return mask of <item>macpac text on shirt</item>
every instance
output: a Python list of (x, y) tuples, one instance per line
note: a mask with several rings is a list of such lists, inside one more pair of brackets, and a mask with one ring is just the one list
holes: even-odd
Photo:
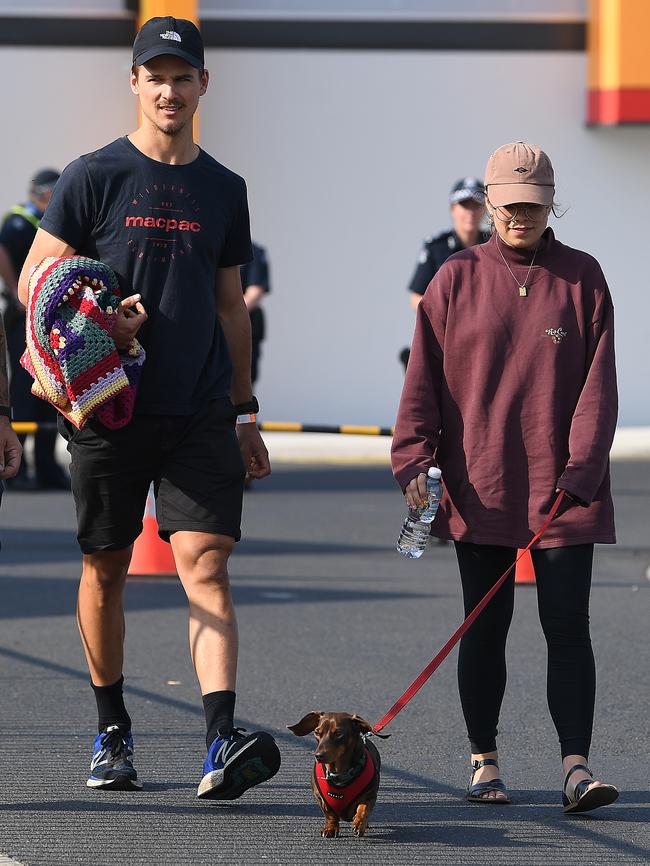
[(168, 232), (176, 230), (183, 231), (189, 231), (197, 233), (201, 231), (201, 225), (199, 221), (178, 220), (174, 218), (157, 217), (127, 216), (125, 219), (125, 227), (139, 227), (158, 228)]

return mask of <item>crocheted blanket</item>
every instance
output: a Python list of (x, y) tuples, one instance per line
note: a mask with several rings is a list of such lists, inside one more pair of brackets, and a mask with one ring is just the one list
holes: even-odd
[(93, 416), (108, 428), (116, 429), (124, 426), (132, 419), (137, 387), (145, 357), (144, 348), (134, 339), (127, 350), (119, 352), (111, 336), (120, 299), (118, 279), (112, 270), (103, 263), (79, 255), (58, 258), (48, 257), (31, 273), (27, 318), (27, 347), (20, 362), (34, 379), (31, 393), (50, 402), (78, 428), (82, 428)]

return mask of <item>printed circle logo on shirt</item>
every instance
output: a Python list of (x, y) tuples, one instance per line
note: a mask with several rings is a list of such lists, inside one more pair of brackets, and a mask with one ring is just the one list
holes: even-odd
[(124, 219), (123, 228), (128, 234), (127, 240), (131, 253), (139, 259), (156, 263), (169, 263), (181, 256), (191, 254), (193, 247), (193, 241), (202, 231), (201, 221), (197, 217), (200, 211), (198, 204), (192, 193), (183, 185), (161, 183), (152, 185), (134, 195)]

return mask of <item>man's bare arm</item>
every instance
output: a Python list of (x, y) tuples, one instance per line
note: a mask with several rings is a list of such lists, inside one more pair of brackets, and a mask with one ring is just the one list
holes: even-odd
[(0, 406), (10, 406), (9, 391), (9, 386), (7, 368), (7, 355), (6, 338), (3, 318), (0, 315)]
[(231, 390), (232, 401), (236, 404), (248, 401), (252, 396), (251, 373), (251, 336), (250, 319), (243, 298), (239, 266), (217, 269), (216, 286), (217, 312), (227, 343), (233, 367), (233, 374)]
[(28, 289), (29, 277), (32, 269), (40, 264), (45, 257), (60, 257), (74, 254), (75, 250), (64, 241), (39, 228), (33, 242), (20, 274), (18, 285), (18, 295), (21, 302), (26, 306), (28, 301)]
[[(233, 367), (231, 395), (234, 404), (247, 402), (252, 397), (251, 372), (251, 336), (250, 319), (243, 298), (239, 267), (218, 269), (216, 280), (217, 313), (225, 335)], [(247, 473), (253, 478), (263, 478), (270, 474), (271, 470), (268, 452), (255, 423), (243, 423), (236, 426), (242, 457)]]
[[(6, 479), (14, 477), (18, 470), (22, 454), (22, 447), (11, 426), (11, 419), (2, 413), (0, 417), (0, 479)], [(10, 406), (9, 397), (9, 388), (6, 358), (7, 358), (4, 322), (0, 315), (0, 406), (6, 407)]]

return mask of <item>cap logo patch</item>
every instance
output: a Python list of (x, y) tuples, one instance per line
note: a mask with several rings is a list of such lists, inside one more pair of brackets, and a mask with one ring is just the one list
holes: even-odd
[(182, 40), (180, 35), (176, 31), (168, 30), (163, 33), (159, 34), (162, 39), (172, 40), (174, 41), (181, 42)]
[(526, 168), (522, 166), (519, 167), (514, 169), (514, 171), (521, 174), (529, 172), (529, 169)]

